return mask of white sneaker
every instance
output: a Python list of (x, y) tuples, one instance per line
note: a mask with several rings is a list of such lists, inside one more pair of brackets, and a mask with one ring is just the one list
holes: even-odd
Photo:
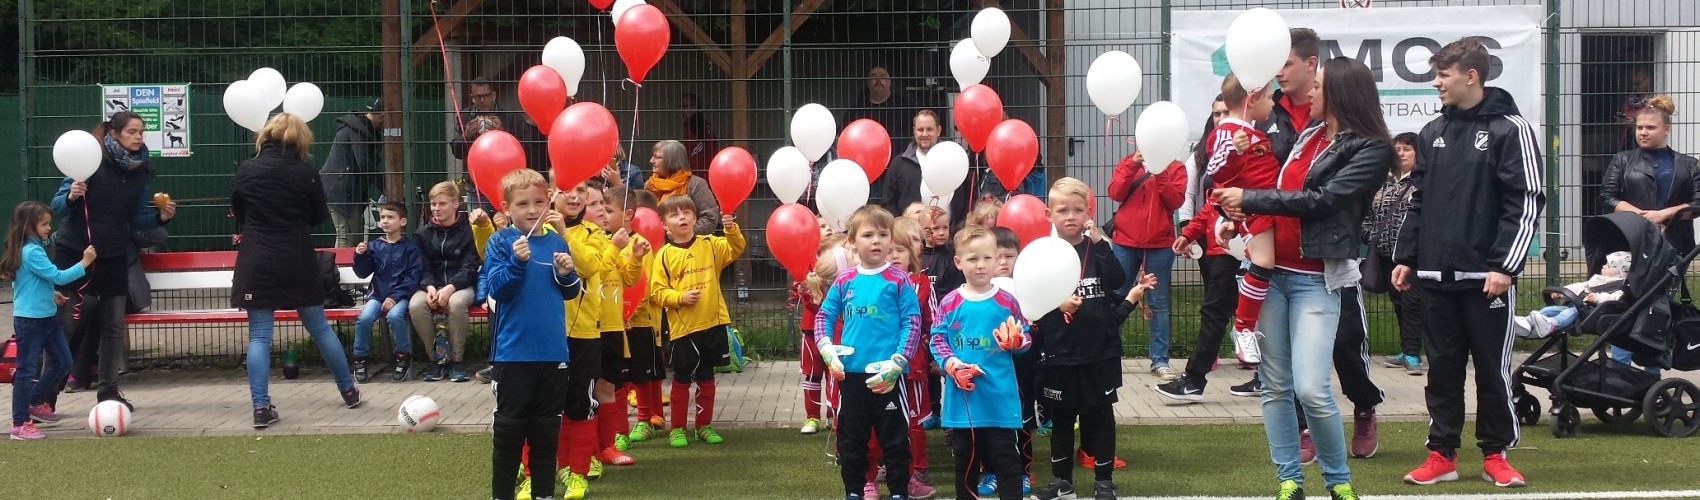
[(1165, 382), (1173, 381), (1179, 378), (1180, 374), (1167, 365), (1163, 365), (1151, 368), (1151, 374)]
[(1538, 312), (1530, 314), (1528, 318), (1530, 331), (1534, 338), (1545, 338), (1551, 335), (1556, 328), (1551, 319), (1542, 314)]
[(1257, 338), (1261, 336), (1261, 333), (1254, 330), (1248, 330), (1234, 329), (1233, 334), (1236, 353), (1240, 362), (1250, 364), (1256, 364), (1261, 363), (1261, 357), (1260, 350), (1257, 343)]

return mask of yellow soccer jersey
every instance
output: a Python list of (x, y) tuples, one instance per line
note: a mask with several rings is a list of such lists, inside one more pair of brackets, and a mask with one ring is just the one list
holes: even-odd
[[(719, 281), (721, 270), (736, 260), (745, 250), (746, 242), (737, 225), (733, 224), (725, 228), (726, 236), (699, 235), (682, 245), (671, 241), (656, 249), (656, 264), (650, 272), (650, 298), (667, 311), (671, 340), (716, 326), (731, 323)], [(692, 291), (700, 291), (699, 301), (692, 305), (685, 305), (682, 301), (683, 294)]]
[(568, 338), (600, 339), (599, 321), (601, 316), (602, 301), (601, 286), (605, 270), (612, 266), (608, 264), (612, 246), (600, 228), (587, 221), (566, 229), (564, 235), (573, 256), (576, 270), (583, 281), (584, 291), (576, 298), (564, 302), (568, 324), (566, 329)]
[[(629, 320), (631, 328), (654, 328), (658, 327), (659, 310), (646, 290), (645, 295)], [(636, 268), (635, 279), (646, 280), (654, 266), (655, 257), (657, 248), (652, 245), (651, 251), (643, 257)], [(633, 247), (644, 238), (640, 235), (633, 234), (627, 248), (621, 251), (622, 259), (633, 260)], [(622, 314), (624, 305), (622, 302)]]

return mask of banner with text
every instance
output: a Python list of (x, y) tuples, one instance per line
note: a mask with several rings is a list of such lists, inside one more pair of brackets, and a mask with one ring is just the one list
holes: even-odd
[[(1545, 15), (1541, 6), (1436, 7), (1278, 10), (1289, 26), (1315, 29), (1322, 41), (1319, 62), (1338, 56), (1352, 57), (1368, 66), (1377, 79), (1383, 111), (1391, 133), (1417, 132), (1440, 112), (1441, 105), (1432, 83), (1433, 73), (1427, 59), (1441, 47), (1465, 36), (1481, 36), (1493, 57), (1487, 85), (1503, 88), (1512, 94), (1523, 116), (1538, 127), (1543, 121), (1541, 21)], [(1211, 100), (1218, 94), (1222, 78), (1230, 71), (1225, 50), (1226, 30), (1243, 10), (1173, 12), (1173, 42), (1171, 51), (1172, 85), (1171, 99), (1186, 111), (1189, 123), (1201, 126), (1208, 118)]]
[(188, 84), (140, 84), (136, 85), (103, 85), (102, 118), (110, 118), (112, 114), (121, 111), (130, 111), (140, 116), (144, 123), (143, 137), (152, 157), (187, 157), (191, 155), (189, 127), (189, 102), (187, 94)]

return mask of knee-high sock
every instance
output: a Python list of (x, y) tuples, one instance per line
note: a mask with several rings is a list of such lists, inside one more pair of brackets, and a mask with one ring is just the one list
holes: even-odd
[(557, 468), (566, 468), (571, 462), (573, 421), (564, 417), (560, 421), (557, 433), (557, 446), (556, 450), (557, 462)]
[(662, 380), (654, 380), (645, 383), (640, 388), (639, 400), (640, 404), (640, 413), (646, 419), (663, 414), (662, 397), (661, 399), (662, 384)]
[(568, 419), (564, 431), (565, 435), (566, 466), (579, 475), (588, 475), (590, 459), (595, 450), (597, 425), (595, 420), (572, 420)]
[(716, 391), (715, 379), (710, 379), (697, 382), (698, 390), (696, 398), (696, 407), (695, 427), (699, 428), (710, 425), (713, 419)]
[(1074, 425), (1078, 410), (1074, 409), (1056, 409), (1052, 416), (1051, 452), (1052, 476), (1073, 482), (1073, 458), (1071, 454), (1076, 448), (1074, 437)]
[(605, 449), (614, 447), (615, 435), (620, 432), (619, 428), (622, 422), (626, 421), (625, 403), (616, 404), (610, 403), (599, 405), (594, 420), (596, 424), (596, 443), (595, 450), (599, 451)]
[(910, 446), (912, 458), (911, 465), (912, 470), (926, 469), (928, 466), (926, 455), (927, 447), (927, 437), (926, 432), (918, 423), (914, 423), (908, 429), (910, 440)]
[(672, 429), (682, 429), (686, 428), (690, 402), (690, 384), (675, 380), (670, 389), (670, 424)]
[(533, 481), (532, 492), (534, 498), (554, 497), (555, 484), (553, 473), (558, 467), (558, 452), (554, 449), (558, 444), (555, 438), (559, 427), (558, 419), (552, 417), (530, 418), (527, 437), (528, 442), (536, 443), (536, 453), (529, 456), (527, 470), (547, 471), (540, 476), (541, 481)]
[(611, 405), (616, 407), (618, 411), (618, 418), (619, 426), (615, 431), (620, 434), (630, 434), (630, 429), (631, 421), (627, 416), (627, 410), (629, 407), (630, 396), (633, 392), (632, 384), (622, 384), (615, 396), (615, 404)]
[(804, 403), (806, 418), (815, 419), (821, 419), (821, 381), (819, 377), (805, 377), (801, 383), (802, 395)]
[(1083, 410), (1080, 417), (1081, 425), (1080, 429), (1082, 446), (1094, 459), (1095, 480), (1110, 480), (1114, 469), (1115, 448), (1114, 418), (1111, 406), (1105, 405), (1091, 407)]
[(498, 418), (494, 423), (492, 431), (492, 473), (491, 478), (492, 498), (503, 499), (513, 499), (515, 487), (514, 472), (520, 463), (526, 435), (525, 420)]
[(1269, 286), (1269, 281), (1272, 275), (1272, 270), (1253, 265), (1250, 267), (1238, 289), (1239, 293), (1238, 304), (1235, 311), (1234, 326), (1235, 330), (1254, 330)]

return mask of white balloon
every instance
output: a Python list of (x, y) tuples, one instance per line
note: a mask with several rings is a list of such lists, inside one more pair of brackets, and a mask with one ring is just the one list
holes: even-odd
[(1011, 25), (1008, 16), (1000, 8), (986, 8), (977, 13), (971, 24), (970, 36), (979, 52), (989, 58), (994, 56), (1001, 52), (1011, 37)]
[(78, 181), (85, 181), (97, 171), (103, 156), (102, 143), (90, 133), (82, 130), (70, 130), (61, 135), (55, 142), (52, 153), (55, 164), (64, 175)]
[(283, 105), (283, 111), (296, 116), (305, 122), (310, 121), (319, 115), (323, 108), (324, 98), (322, 91), (314, 84), (307, 82), (301, 82), (291, 87), (286, 94)]
[(240, 80), (228, 86), (222, 97), (225, 111), (232, 121), (252, 131), (259, 131), (264, 125), (268, 117), (270, 108), (265, 106), (265, 98), (264, 91), (255, 83), (245, 80)]
[(1249, 259), (1246, 253), (1247, 247), (1247, 241), (1243, 238), (1239, 237), (1235, 237), (1227, 240), (1227, 245), (1224, 250), (1230, 255), (1242, 261)]
[(991, 278), (991, 284), (1001, 290), (1014, 294), (1016, 289), (1014, 279), (1011, 277), (1000, 276)]
[(586, 65), (585, 55), (580, 45), (569, 37), (559, 36), (550, 40), (544, 48), (541, 60), (543, 65), (555, 70), (565, 81), (568, 96), (576, 96)]
[(1143, 156), (1148, 171), (1157, 174), (1168, 168), (1169, 164), (1179, 158), (1186, 152), (1187, 141), (1190, 133), (1185, 114), (1178, 105), (1168, 101), (1158, 101), (1147, 107), (1137, 119), (1134, 132), (1137, 148)]
[(769, 186), (780, 200), (786, 203), (794, 203), (807, 192), (811, 175), (811, 164), (796, 147), (786, 146), (775, 151), (768, 161), (766, 176)]
[(610, 12), (613, 22), (616, 27), (620, 21), (621, 16), (628, 10), (636, 6), (645, 4), (645, 0), (618, 0), (610, 7)]
[(943, 193), (947, 197), (954, 194), (959, 186), (965, 181), (969, 171), (969, 158), (967, 152), (960, 144), (949, 141), (941, 141), (935, 145), (921, 161), (923, 180), (923, 187), (934, 193)]
[(990, 59), (979, 52), (975, 47), (971, 38), (960, 40), (951, 51), (949, 62), (952, 74), (960, 89), (974, 84), (981, 83), (990, 70)]
[(1016, 286), (1015, 295), (1024, 315), (1030, 321), (1035, 321), (1058, 307), (1076, 292), (1081, 277), (1081, 261), (1074, 248), (1061, 238), (1052, 236), (1035, 239), (1021, 251), (1014, 264), (1013, 276)]
[(864, 171), (856, 162), (846, 159), (838, 159), (830, 162), (823, 168), (815, 193), (817, 204), (821, 214), (835, 230), (845, 231), (847, 218), (861, 207), (867, 204), (869, 193), (869, 182)]
[(1093, 103), (1105, 114), (1111, 116), (1119, 115), (1136, 101), (1141, 91), (1142, 83), (1142, 68), (1132, 56), (1122, 51), (1108, 51), (1097, 57), (1089, 68), (1086, 83), (1089, 96)]
[(790, 129), (792, 142), (811, 163), (819, 160), (832, 146), (836, 138), (837, 130), (836, 121), (829, 109), (819, 104), (811, 103), (800, 108), (793, 116)]
[(257, 85), (263, 94), (263, 100), (259, 103), (264, 106), (264, 111), (268, 113), (277, 108), (284, 100), (287, 90), (287, 82), (281, 73), (271, 67), (263, 67), (251, 73), (247, 80)]
[(920, 192), (922, 197), (921, 202), (930, 206), (937, 206), (943, 209), (948, 213), (951, 201), (953, 201), (954, 191), (946, 191), (943, 195), (935, 194), (924, 181), (920, 187)]
[(1249, 91), (1263, 87), (1271, 81), (1286, 62), (1291, 48), (1291, 40), (1287, 24), (1279, 14), (1272, 10), (1260, 7), (1251, 9), (1243, 13), (1230, 25), (1225, 44), (1226, 57), (1232, 70), (1243, 88)]

